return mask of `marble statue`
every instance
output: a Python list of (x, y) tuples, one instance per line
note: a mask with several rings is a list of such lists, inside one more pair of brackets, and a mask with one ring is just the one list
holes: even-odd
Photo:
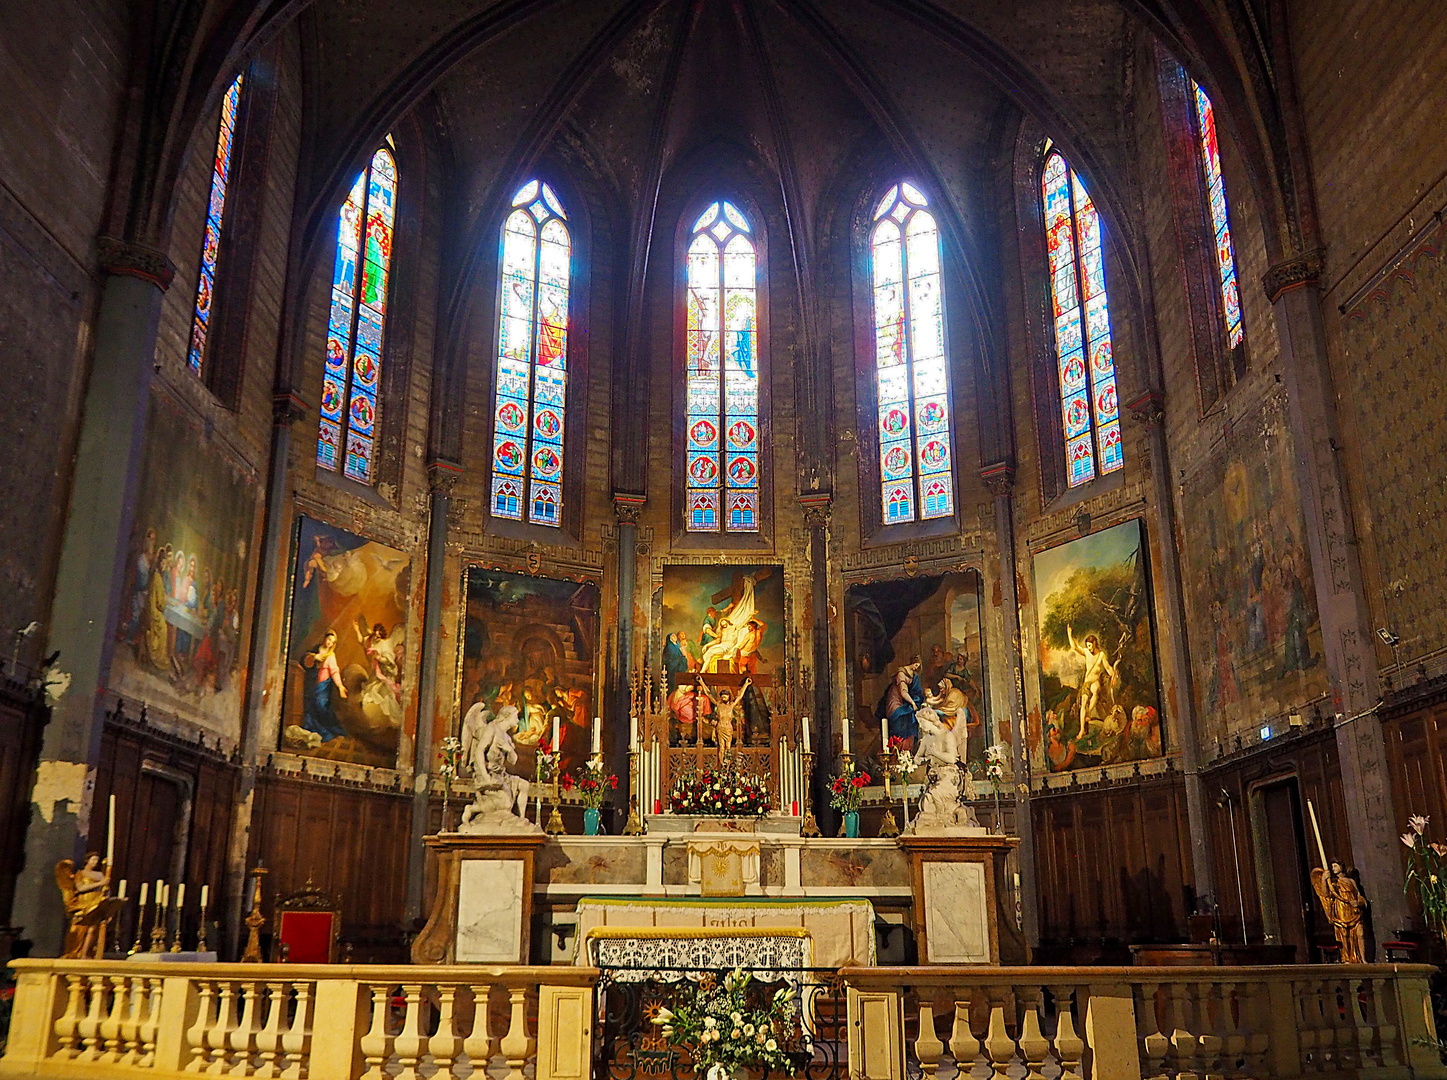
[(519, 726), (519, 713), (515, 706), (503, 706), (495, 716), (484, 702), (478, 702), (468, 710), (462, 725), (462, 755), (471, 775), (474, 794), (473, 802), (465, 808), (458, 831), (462, 833), (536, 833), (542, 830), (524, 817), (531, 784), (525, 779), (507, 772), (508, 767), (516, 764), (518, 757), (512, 736)]
[(945, 723), (934, 708), (927, 704), (919, 707), (915, 715), (920, 732), (917, 756), (927, 767), (927, 782), (918, 813), (905, 832), (920, 834), (978, 831), (980, 827), (972, 809), (961, 801), (963, 767), (960, 761), (959, 734)]

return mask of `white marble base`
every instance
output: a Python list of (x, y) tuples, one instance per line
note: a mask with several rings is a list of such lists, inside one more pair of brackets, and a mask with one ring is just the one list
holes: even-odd
[(519, 963), (521, 958), (524, 869), (523, 862), (516, 860), (465, 859), (460, 864), (455, 960), (460, 963)]
[(989, 963), (991, 959), (989, 934), (990, 916), (984, 864), (979, 862), (927, 861), (922, 864), (927, 954), (929, 964)]

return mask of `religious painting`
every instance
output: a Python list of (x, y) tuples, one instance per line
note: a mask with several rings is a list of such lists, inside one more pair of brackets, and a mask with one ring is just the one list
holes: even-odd
[(1228, 440), (1225, 452), (1183, 486), (1183, 510), (1190, 527), (1183, 532), (1185, 595), (1191, 617), (1193, 681), (1205, 734), (1223, 741), (1242, 730), (1250, 730), (1327, 691), (1321, 632), (1301, 509), (1283, 416), (1266, 425), (1266, 439)]
[(534, 772), (537, 746), (551, 744), (555, 725), (559, 736), (562, 769), (568, 772), (583, 764), (592, 751), (591, 723), (596, 712), (600, 589), (596, 584), (473, 567), (466, 574), (462, 643), (460, 704), (463, 717), (479, 703), (495, 718), (511, 711), (519, 724), (511, 736), (520, 756), (515, 771), (526, 777)]
[(145, 459), (128, 554), (125, 582), (109, 685), (122, 698), (139, 700), (237, 742), (240, 738), (244, 672), (242, 635), (258, 489), (255, 479), (163, 394), (154, 394), (147, 423)]
[(851, 750), (859, 758), (881, 752), (885, 724), (891, 737), (919, 741), (918, 709), (929, 706), (955, 735), (966, 764), (983, 773), (985, 748), (994, 741), (985, 692), (980, 575), (974, 569), (946, 574), (852, 585), (845, 592), (845, 648), (852, 685)]
[(304, 516), (298, 521), (287, 652), (287, 676), (280, 745), (284, 751), (370, 767), (395, 768), (404, 712), (404, 672), (407, 666), (406, 635), (411, 559), (407, 553)]
[(1142, 522), (1137, 518), (1034, 555), (1035, 595), (1037, 599), (1038, 658), (1044, 744), (1039, 763), (1052, 772), (1122, 764), (1157, 757), (1164, 753), (1146, 540)]
[(782, 565), (670, 565), (663, 567), (663, 665), (672, 742), (681, 746), (725, 736), (751, 746), (767, 740), (772, 712), (768, 701), (780, 691), (784, 668), (784, 575)]

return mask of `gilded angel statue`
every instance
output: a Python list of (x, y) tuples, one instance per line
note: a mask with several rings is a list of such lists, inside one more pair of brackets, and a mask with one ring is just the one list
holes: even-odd
[(89, 853), (82, 868), (76, 869), (72, 860), (65, 859), (56, 864), (55, 876), (68, 917), (65, 947), (63, 958), (103, 958), (105, 946), (105, 927), (125, 901), (109, 897), (110, 865), (95, 853)]

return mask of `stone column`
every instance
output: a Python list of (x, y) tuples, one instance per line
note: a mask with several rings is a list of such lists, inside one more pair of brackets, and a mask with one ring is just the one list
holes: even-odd
[(425, 855), (424, 839), (430, 815), (430, 770), (434, 763), (432, 752), (437, 694), (437, 676), (441, 644), (441, 624), (445, 593), (445, 570), (447, 527), (451, 493), (462, 470), (458, 464), (437, 458), (429, 466), (430, 504), (427, 565), (420, 666), (417, 721), (414, 746), (414, 790), (408, 853), (406, 911), (409, 922), (423, 915)]
[(1001, 613), (1003, 618), (1008, 686), (1006, 698), (1014, 745), (1015, 825), (1020, 841), (1018, 852), (1022, 930), (1027, 943), (1032, 949), (1039, 944), (1039, 910), (1038, 877), (1033, 840), (1033, 821), (1030, 800), (1031, 765), (1029, 759), (1024, 702), (1022, 654), (1013, 517), (1013, 465), (1002, 462), (986, 466), (980, 474), (993, 499), (996, 539), (999, 560), (997, 571), (1001, 592)]
[(1380, 701), (1377, 664), (1340, 451), (1339, 426), (1332, 387), (1319, 289), (1322, 260), (1319, 250), (1273, 265), (1262, 281), (1274, 309), (1286, 381), (1297, 477), (1304, 514), (1333, 706), (1352, 860), (1360, 872), (1367, 899), (1371, 902), (1376, 940), (1386, 940), (1408, 920), (1384, 736), (1375, 708)]
[(802, 493), (800, 500), (809, 536), (810, 588), (812, 603), (810, 615), (813, 641), (814, 699), (812, 703), (811, 741), (815, 756), (812, 776), (808, 778), (815, 817), (824, 836), (834, 836), (839, 828), (838, 816), (829, 804), (829, 781), (833, 768), (833, 746), (832, 667), (830, 641), (828, 551), (828, 526), (832, 511), (832, 491)]
[(80, 858), (87, 846), (90, 810), (106, 703), (104, 699), (134, 513), (162, 299), (175, 272), (162, 252), (105, 237), (98, 242), (103, 278), (95, 326), (94, 343), (51, 612), (47, 653), (59, 651), (57, 667), (70, 681), (44, 734), (25, 845), (25, 866), (18, 880), (13, 919), (35, 944), (34, 955), (57, 955), (65, 921), (53, 873), (60, 858)]
[[(632, 648), (633, 644), (638, 548), (637, 541), (638, 521), (647, 499), (643, 495), (615, 491), (613, 495), (614, 510), (618, 520), (618, 640), (615, 671), (611, 697), (613, 708), (608, 727), (610, 750), (615, 761), (625, 763), (616, 771), (627, 787), (625, 794), (614, 802), (614, 834), (621, 833), (633, 795), (631, 771), (627, 768), (631, 676), (633, 668)], [(640, 807), (640, 815), (652, 808)]]
[(1201, 748), (1188, 646), (1188, 626), (1176, 539), (1168, 450), (1164, 426), (1164, 397), (1157, 391), (1150, 391), (1126, 406), (1136, 421), (1146, 427), (1149, 438), (1147, 463), (1151, 472), (1153, 517), (1161, 565), (1156, 579), (1162, 582), (1162, 593), (1157, 597), (1170, 631), (1166, 636), (1168, 662), (1176, 692), (1167, 705), (1179, 732), (1190, 838), (1192, 874), (1200, 913), (1210, 912), (1215, 901), (1214, 866), (1201, 773)]
[(277, 391), (273, 398), (273, 422), (264, 513), (264, 534), (254, 596), (248, 660), (245, 711), (243, 726), (240, 785), (229, 848), (224, 906), (218, 905), (224, 924), (222, 936), (230, 955), (237, 955), (245, 893), (251, 818), (259, 759), (262, 755), (262, 730), (267, 702), (267, 686), (271, 663), (272, 629), (279, 625), (278, 587), (289, 558), (287, 539), (291, 426), (307, 415), (303, 401), (290, 391)]

